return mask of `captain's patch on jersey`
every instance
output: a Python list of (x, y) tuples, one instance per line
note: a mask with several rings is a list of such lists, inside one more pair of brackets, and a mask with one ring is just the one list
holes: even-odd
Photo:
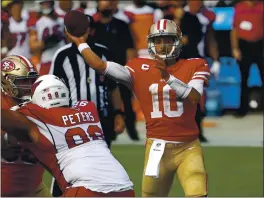
[(148, 71), (150, 68), (151, 67), (147, 64), (142, 64), (141, 69), (143, 71)]

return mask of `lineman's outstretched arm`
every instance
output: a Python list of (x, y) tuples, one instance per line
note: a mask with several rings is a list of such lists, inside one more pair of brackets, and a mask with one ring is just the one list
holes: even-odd
[(1, 122), (1, 129), (3, 129), (5, 131), (4, 133), (2, 130), (1, 136), (5, 135), (5, 133), (6, 132), (9, 133), (21, 140), (22, 139), (23, 140), (28, 139), (29, 136), (33, 141), (37, 141), (36, 133), (33, 132), (35, 128), (35, 126), (27, 117), (20, 113), (15, 111), (10, 110), (6, 110), (2, 109)]

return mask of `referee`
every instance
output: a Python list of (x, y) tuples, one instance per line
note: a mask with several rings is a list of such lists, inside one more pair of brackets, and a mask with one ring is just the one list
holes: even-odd
[[(98, 42), (108, 47), (109, 51), (111, 51), (113, 56), (112, 57), (114, 62), (124, 65), (130, 60), (137, 57), (137, 53), (134, 47), (133, 39), (131, 33), (129, 29), (129, 25), (113, 16), (116, 9), (114, 1), (107, 0), (109, 1), (97, 1), (97, 13), (92, 16), (95, 20), (94, 27), (95, 31), (94, 38), (95, 42)], [(136, 116), (133, 110), (131, 101), (132, 97), (132, 92), (125, 86), (119, 83), (119, 87), (124, 106), (125, 120), (128, 134), (131, 139), (138, 142), (139, 138), (138, 133), (136, 129)]]
[[(79, 51), (77, 46), (73, 43), (69, 43), (58, 50), (54, 55), (51, 68), (49, 73), (64, 79), (65, 82), (70, 91), (71, 104), (72, 104), (79, 100), (90, 100), (96, 104), (107, 144), (110, 148), (111, 140), (115, 137), (115, 133), (120, 133), (124, 130), (125, 124), (121, 110), (121, 97), (116, 82), (107, 78), (101, 74), (97, 73), (86, 64)], [(70, 16), (70, 13), (65, 15), (64, 24), (69, 32), (71, 29), (71, 23), (78, 23), (82, 24), (82, 28), (79, 31), (80, 36), (86, 34), (93, 23), (90, 16), (89, 20), (82, 14), (78, 16), (79, 11), (76, 11), (77, 15)], [(110, 55), (107, 47), (98, 43), (89, 42), (92, 40), (92, 36), (89, 35), (88, 43), (97, 55), (103, 59), (110, 59)], [(53, 196), (60, 196), (61, 192), (55, 182), (52, 192)], [(67, 20), (68, 16), (71, 20)]]

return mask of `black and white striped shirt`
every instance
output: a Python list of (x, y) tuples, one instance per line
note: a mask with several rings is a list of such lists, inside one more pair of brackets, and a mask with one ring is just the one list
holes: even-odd
[[(102, 116), (107, 117), (112, 108), (109, 99), (108, 95), (108, 91), (113, 89), (116, 87), (116, 83), (101, 74), (97, 73), (86, 63), (81, 55), (78, 50), (77, 45), (70, 43), (60, 48), (55, 54), (53, 58), (52, 65), (49, 73), (57, 76), (63, 78), (68, 87), (70, 91), (71, 103), (72, 104), (79, 100), (89, 100), (95, 103), (99, 112), (99, 115)], [(110, 60), (110, 55), (106, 46), (96, 43), (89, 45), (94, 52), (100, 57), (105, 60)]]

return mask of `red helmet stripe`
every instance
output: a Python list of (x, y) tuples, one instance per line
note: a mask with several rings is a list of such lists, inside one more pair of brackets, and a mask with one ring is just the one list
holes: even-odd
[(167, 20), (164, 20), (163, 27), (164, 30), (166, 30), (166, 28)]
[(23, 60), (26, 64), (27, 67), (31, 70), (35, 69), (34, 68), (31, 62), (25, 57), (20, 55), (15, 55), (17, 56)]
[(167, 29), (166, 28), (166, 20), (162, 19), (158, 22), (160, 23), (159, 27), (160, 27), (158, 30), (162, 29), (163, 30)]
[(159, 20), (157, 24), (157, 30), (160, 30), (160, 21), (162, 20)]
[(33, 84), (31, 88), (31, 95), (33, 95), (35, 91), (38, 86), (42, 81), (41, 79), (40, 81)]

